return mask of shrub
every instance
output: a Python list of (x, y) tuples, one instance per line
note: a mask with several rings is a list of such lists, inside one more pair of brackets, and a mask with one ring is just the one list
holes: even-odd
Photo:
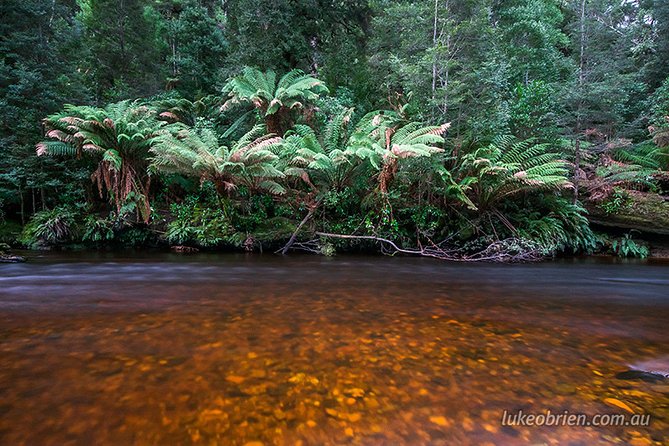
[(168, 224), (165, 236), (169, 243), (174, 244), (185, 244), (192, 243), (202, 247), (211, 247), (222, 244), (227, 236), (232, 232), (228, 219), (223, 211), (219, 209), (204, 206), (198, 202), (197, 197), (190, 197), (180, 204), (173, 204), (171, 210), (175, 218)]
[(51, 210), (43, 211), (36, 213), (25, 227), (20, 237), (20, 242), (25, 245), (33, 248), (41, 246), (50, 246), (62, 244), (76, 240), (79, 230), (80, 211), (75, 207), (67, 205), (62, 205)]
[(95, 215), (88, 215), (84, 221), (83, 226), (83, 235), (82, 240), (84, 241), (96, 243), (101, 243), (113, 240), (114, 236), (114, 222), (112, 218), (101, 218)]
[(613, 241), (612, 246), (613, 253), (620, 257), (629, 257), (646, 258), (649, 254), (649, 250), (647, 246), (632, 239), (632, 231), (619, 239)]
[(546, 255), (551, 255), (561, 252), (569, 251), (575, 253), (581, 252), (591, 253), (600, 249), (603, 243), (600, 237), (593, 233), (589, 225), (585, 209), (578, 204), (574, 204), (564, 197), (549, 196), (543, 199), (542, 206), (551, 210), (543, 216), (539, 212), (533, 211), (519, 219), (522, 226), (519, 230), (520, 236), (538, 243)]
[(606, 214), (615, 214), (628, 207), (631, 203), (631, 198), (628, 192), (621, 188), (615, 187), (612, 192), (606, 200), (599, 205), (604, 210)]

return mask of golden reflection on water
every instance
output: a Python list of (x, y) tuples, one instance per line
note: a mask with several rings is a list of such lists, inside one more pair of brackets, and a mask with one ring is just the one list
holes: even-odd
[[(669, 444), (669, 383), (616, 379), (615, 375), (640, 358), (659, 357), (668, 354), (667, 304), (642, 304), (667, 290), (659, 285), (647, 287), (640, 303), (593, 298), (579, 301), (579, 292), (607, 292), (623, 298), (634, 288), (607, 281), (591, 289), (573, 277), (553, 288), (567, 296), (541, 297), (540, 285), (550, 286), (534, 274), (548, 272), (554, 279), (576, 270), (576, 266), (554, 270), (517, 266), (515, 270), (490, 268), (449, 270), (438, 263), (404, 263), (382, 259), (300, 265), (302, 261), (250, 264), (240, 270), (228, 263), (215, 268), (202, 264), (76, 264), (26, 266), (6, 279), (0, 301), (0, 445), (58, 445), (157, 445), (296, 445), (349, 444), (371, 445), (532, 444)], [(500, 422), (503, 411), (597, 413), (626, 413), (611, 400), (653, 417), (650, 427), (504, 427)], [(613, 266), (602, 266), (602, 275), (614, 275)]]

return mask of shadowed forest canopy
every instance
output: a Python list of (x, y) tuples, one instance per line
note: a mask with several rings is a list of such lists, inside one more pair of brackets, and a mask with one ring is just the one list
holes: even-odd
[(280, 251), (302, 250), (330, 255), (339, 250), (377, 250), (457, 260), (529, 260), (562, 253), (608, 252), (625, 256), (646, 256), (651, 235), (669, 233), (666, 188), (669, 184), (669, 2), (662, 0), (423, 0), (279, 0), (270, 2), (239, 0), (3, 0), (0, 13), (0, 242), (30, 246), (171, 246)]

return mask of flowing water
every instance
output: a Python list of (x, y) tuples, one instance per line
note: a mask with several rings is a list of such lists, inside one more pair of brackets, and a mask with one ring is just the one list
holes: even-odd
[[(467, 265), (412, 258), (208, 255), (183, 256), (156, 254), (138, 256), (46, 253), (34, 256), (29, 264), (0, 265), (0, 445), (186, 445), (190, 444), (289, 445), (357, 444), (361, 445), (520, 444), (669, 444), (669, 382), (658, 375), (635, 377), (619, 373), (650, 364), (660, 369), (669, 365), (669, 266), (576, 260), (528, 265)], [(651, 415), (649, 426), (509, 426), (502, 423), (503, 413), (525, 413), (642, 414)]]

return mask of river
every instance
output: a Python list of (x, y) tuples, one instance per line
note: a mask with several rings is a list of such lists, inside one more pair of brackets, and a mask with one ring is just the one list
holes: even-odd
[[(454, 264), (427, 259), (341, 256), (336, 257), (253, 255), (93, 254), (31, 253), (27, 264), (0, 265), (0, 444), (7, 445), (316, 445), (343, 444), (374, 445), (669, 444), (669, 380), (658, 379), (622, 379), (620, 373), (645, 363), (662, 368), (669, 360), (669, 265), (577, 259), (526, 265)], [(502, 416), (520, 411), (529, 414), (625, 414), (649, 415), (649, 426), (504, 426)]]

